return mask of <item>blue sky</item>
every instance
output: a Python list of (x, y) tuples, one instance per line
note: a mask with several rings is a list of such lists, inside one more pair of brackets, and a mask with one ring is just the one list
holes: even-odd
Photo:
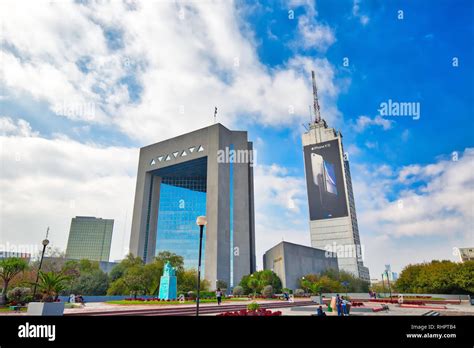
[[(32, 231), (41, 239), (39, 226), (52, 225), (57, 247), (64, 249), (71, 216), (92, 214), (116, 219), (111, 258), (120, 259), (127, 250), (138, 147), (212, 124), (214, 105), (219, 107), (219, 121), (231, 129), (247, 129), (259, 154), (256, 171), (257, 259), (261, 266), (261, 254), (282, 239), (309, 245), (308, 215), (301, 143), (302, 124), (308, 122), (311, 100), (310, 69), (316, 69), (323, 117), (344, 135), (344, 146), (350, 157), (361, 240), (365, 247), (365, 261), (375, 278), (388, 262), (396, 272), (409, 263), (440, 258), (456, 259), (454, 248), (473, 244), (473, 133), (472, 106), (474, 69), (472, 16), (474, 9), (473, 1), (427, 1), (294, 0), (269, 2), (118, 2), (105, 3), (87, 2), (39, 3), (35, 9), (24, 1), (4, 2), (5, 27), (2, 44), (3, 67), (1, 108), (2, 166), (4, 173), (0, 243), (30, 244)], [(390, 101), (420, 103), (421, 118), (378, 116), (381, 102)], [(290, 226), (274, 227), (273, 220), (284, 215)], [(72, 113), (58, 111), (58, 107), (80, 107)], [(19, 213), (28, 206), (27, 219)]]

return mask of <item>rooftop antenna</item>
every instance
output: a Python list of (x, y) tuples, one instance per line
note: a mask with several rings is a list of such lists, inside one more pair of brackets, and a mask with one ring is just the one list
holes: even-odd
[(315, 75), (314, 71), (312, 71), (312, 79), (313, 95), (313, 99), (315, 115), (315, 123), (319, 123), (321, 121), (320, 110), (319, 102), (317, 92), (317, 88), (316, 84)]
[(214, 123), (217, 123), (217, 107), (215, 107), (214, 114)]

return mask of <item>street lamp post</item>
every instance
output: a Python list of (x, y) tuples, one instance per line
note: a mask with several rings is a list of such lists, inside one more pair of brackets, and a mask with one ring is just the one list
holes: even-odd
[(389, 279), (388, 270), (385, 271), (387, 278), (388, 285), (390, 296), (390, 303), (392, 300), (392, 295), (390, 281)]
[(38, 281), (39, 279), (39, 274), (41, 269), (44, 256), (46, 247), (49, 243), (49, 241), (47, 238), (49, 230), (49, 226), (46, 233), (46, 237), (42, 242), (43, 248), (39, 266), (35, 283), (34, 287), (33, 296), (33, 300), (35, 299)]
[(348, 294), (347, 296), (348, 292), (348, 287), (349, 283), (347, 281), (343, 281), (342, 284), (345, 288), (346, 292), (346, 300), (348, 296)]
[(385, 297), (386, 295), (384, 283), (384, 273), (381, 274), (382, 280), (382, 284), (384, 295)]
[(199, 246), (198, 267), (198, 279), (197, 288), (196, 309), (196, 316), (199, 316), (199, 311), (200, 291), (200, 287), (201, 265), (202, 243), (203, 235), (203, 231), (204, 227), (207, 223), (206, 217), (204, 216), (199, 216), (196, 221), (196, 223), (200, 228), (200, 239)]

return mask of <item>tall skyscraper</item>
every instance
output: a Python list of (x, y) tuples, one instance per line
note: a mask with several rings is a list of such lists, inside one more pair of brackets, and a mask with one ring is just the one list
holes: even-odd
[(109, 261), (114, 220), (91, 217), (79, 216), (71, 219), (71, 223), (66, 253), (66, 258), (73, 259), (87, 259), (97, 261)]
[(214, 125), (141, 148), (140, 151), (130, 245), (130, 252), (147, 262), (151, 262), (156, 254), (162, 251), (169, 251), (183, 256), (185, 267), (196, 268), (198, 264), (199, 242), (199, 229), (196, 223), (196, 218), (201, 215), (206, 215), (207, 219), (202, 250), (203, 272), (211, 287), (215, 288), (217, 280), (226, 282), (229, 287), (238, 284), (242, 276), (255, 271), (255, 248), (253, 192), (253, 149), (245, 131), (232, 131), (219, 124)]
[(370, 280), (368, 268), (363, 265), (361, 244), (360, 240), (353, 192), (348, 158), (344, 153), (341, 133), (328, 126), (325, 120), (321, 118), (314, 72), (312, 74), (315, 118), (302, 137), (309, 206), (311, 242), (312, 247), (337, 253), (339, 269), (349, 272), (360, 278), (368, 281)]

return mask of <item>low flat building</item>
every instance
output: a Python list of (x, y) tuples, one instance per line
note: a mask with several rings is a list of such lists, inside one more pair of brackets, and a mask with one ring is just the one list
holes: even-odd
[(24, 259), (28, 262), (29, 262), (31, 258), (31, 254), (29, 253), (20, 252), (10, 251), (0, 251), (0, 259), (13, 258), (20, 258)]
[(459, 248), (459, 253), (460, 261), (463, 262), (467, 261), (474, 260), (474, 247), (470, 247), (466, 248)]
[(273, 270), (281, 279), (283, 288), (295, 289), (299, 287), (299, 281), (304, 275), (311, 274), (319, 274), (324, 271), (330, 269), (339, 270), (337, 256), (335, 253), (315, 248), (282, 241), (264, 253), (263, 260), (264, 269)]

